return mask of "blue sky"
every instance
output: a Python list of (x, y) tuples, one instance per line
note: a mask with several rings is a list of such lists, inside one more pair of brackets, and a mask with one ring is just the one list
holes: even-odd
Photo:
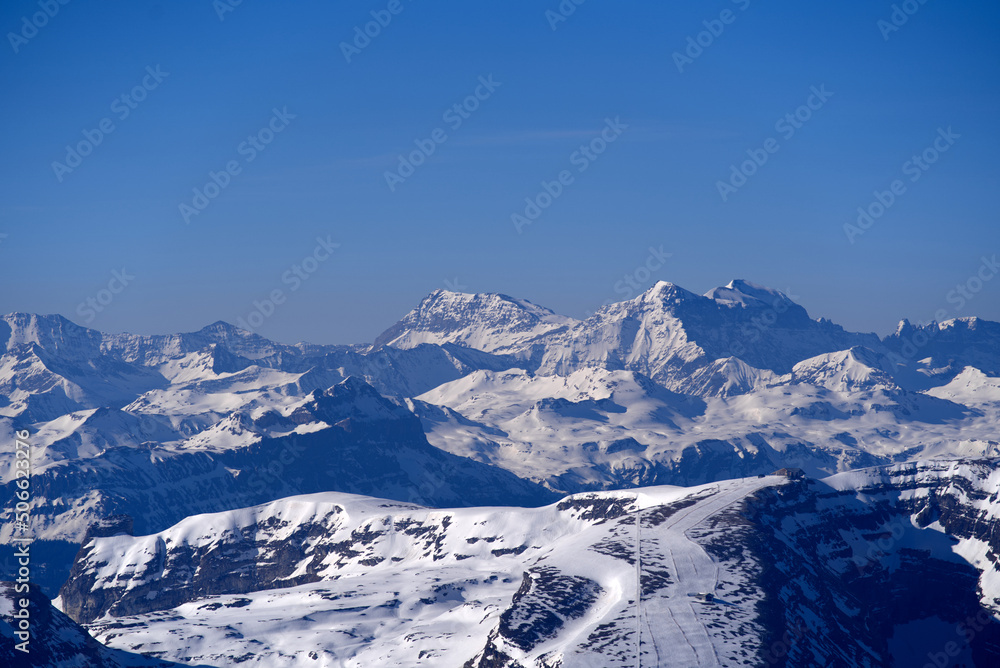
[[(584, 1), (566, 20), (553, 20), (559, 1), (280, 3), (248, 0), (223, 12), (221, 2), (42, 2), (54, 16), (38, 18), (40, 3), (17, 0), (0, 9), (0, 79), (4, 92), (4, 156), (0, 169), (0, 311), (56, 312), (99, 330), (157, 333), (193, 330), (217, 320), (252, 322), (259, 333), (281, 341), (368, 342), (435, 288), (511, 293), (578, 318), (633, 291), (666, 279), (699, 293), (738, 277), (787, 291), (815, 317), (828, 317), (850, 329), (888, 333), (900, 317), (924, 322), (939, 312), (1000, 320), (1000, 280), (983, 279), (983, 261), (1000, 252), (997, 199), (1000, 95), (1000, 8), (993, 2), (927, 0), (890, 31), (894, 3), (851, 0), (835, 3), (747, 0), (688, 3)], [(563, 171), (570, 176), (556, 198), (519, 232), (511, 217), (525, 210)], [(901, 194), (861, 234), (844, 232), (868, 208), (898, 180)], [(374, 16), (390, 19), (369, 42), (344, 50)], [(738, 187), (719, 189), (746, 160), (765, 155)], [(906, 166), (952, 128), (933, 164)], [(411, 173), (399, 163), (420, 146), (435, 148)], [(212, 174), (226, 186), (198, 201)], [(67, 147), (93, 149), (75, 165)], [(208, 204), (186, 217), (180, 205)], [(951, 290), (979, 288), (960, 301)], [(650, 262), (652, 248), (670, 258)]]

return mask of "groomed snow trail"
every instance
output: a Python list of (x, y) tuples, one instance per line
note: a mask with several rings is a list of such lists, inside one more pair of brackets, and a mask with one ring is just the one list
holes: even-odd
[[(680, 510), (655, 529), (656, 539), (647, 541), (641, 555), (646, 556), (655, 551), (663, 556), (672, 580), (665, 593), (639, 600), (640, 658), (636, 665), (640, 668), (659, 668), (669, 666), (722, 666), (711, 638), (699, 616), (698, 608), (706, 604), (690, 595), (705, 592), (714, 592), (718, 581), (719, 567), (703, 548), (688, 537), (687, 532), (705, 520), (760, 489), (775, 485), (775, 477), (755, 478), (720, 482), (716, 493), (691, 507)], [(636, 559), (637, 569), (641, 569), (641, 559)]]

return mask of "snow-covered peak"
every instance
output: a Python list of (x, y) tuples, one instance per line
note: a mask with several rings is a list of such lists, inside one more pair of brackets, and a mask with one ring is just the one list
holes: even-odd
[(60, 315), (43, 315), (15, 312), (0, 317), (0, 344), (3, 350), (9, 350), (22, 346), (34, 344), (53, 353), (59, 353), (75, 359), (93, 357), (99, 355), (102, 336), (100, 332), (79, 326)]
[(895, 336), (899, 336), (904, 334), (912, 328), (910, 321), (905, 318), (900, 320), (893, 334)]
[[(568, 330), (548, 337), (538, 372), (565, 374), (582, 367), (627, 368), (650, 377), (670, 390), (690, 392), (695, 374), (714, 375), (719, 370), (708, 368), (718, 360), (735, 358), (752, 368), (787, 375), (795, 364), (816, 355), (858, 346), (879, 347), (879, 338), (873, 334), (853, 334), (826, 320), (812, 320), (804, 309), (779, 291), (736, 279), (723, 288), (717, 288), (704, 296), (695, 294), (669, 282), (661, 281), (636, 298), (604, 306), (591, 317)], [(731, 381), (717, 378), (700, 384), (710, 393), (737, 393), (754, 385), (745, 371), (731, 368)]]
[(350, 377), (325, 391), (315, 390), (307, 398), (306, 402), (292, 414), (292, 419), (297, 422), (320, 420), (329, 424), (335, 424), (349, 418), (353, 423), (371, 423), (387, 421), (413, 420), (413, 416), (407, 409), (384, 398), (372, 387), (359, 378)]
[(857, 346), (846, 350), (822, 354), (803, 361), (794, 366), (790, 378), (791, 382), (805, 383), (839, 392), (851, 392), (881, 389), (886, 390), (899, 390), (891, 374), (887, 371), (888, 363), (884, 358), (868, 348)]
[(689, 291), (671, 282), (661, 280), (656, 283), (638, 298), (640, 300), (645, 303), (677, 303), (699, 297), (694, 293)]
[(693, 374), (689, 383), (684, 389), (688, 393), (704, 397), (712, 396), (721, 397), (727, 397), (749, 393), (757, 387), (774, 380), (775, 375), (772, 371), (758, 369), (747, 364), (735, 356), (716, 360)]
[(412, 348), (423, 343), (443, 344), (450, 343), (489, 352), (508, 352), (516, 350), (545, 334), (576, 323), (572, 318), (565, 317), (523, 299), (516, 299), (503, 294), (487, 293), (467, 294), (438, 289), (422, 300), (418, 306), (393, 326), (376, 338), (373, 347), (386, 346)]
[(945, 385), (928, 390), (926, 394), (939, 398), (948, 400), (967, 405), (994, 403), (1000, 403), (1000, 378), (989, 376), (978, 369), (967, 365), (961, 372)]
[(704, 296), (721, 304), (740, 305), (745, 306), (749, 305), (773, 307), (795, 303), (782, 292), (741, 279), (731, 280), (725, 287), (718, 287), (707, 292)]

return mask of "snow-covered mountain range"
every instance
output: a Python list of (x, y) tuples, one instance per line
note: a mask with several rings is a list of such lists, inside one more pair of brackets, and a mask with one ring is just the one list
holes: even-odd
[[(580, 321), (505, 295), (436, 291), (369, 345), (282, 344), (220, 322), (193, 333), (158, 336), (101, 333), (55, 315), (11, 314), (0, 318), (0, 438), (12, 443), (15, 430), (28, 430), (32, 451), (32, 534), (36, 539), (35, 582), (68, 613), (114, 647), (177, 662), (232, 666), (241, 657), (269, 656), (264, 665), (433, 665), (506, 666), (635, 665), (635, 639), (644, 658), (686, 640), (688, 665), (760, 665), (756, 658), (806, 618), (780, 621), (774, 597), (790, 597), (768, 578), (805, 578), (807, 590), (830, 604), (856, 581), (829, 572), (829, 555), (845, 546), (811, 542), (788, 522), (818, 535), (845, 521), (870, 540), (891, 504), (915, 517), (914, 482), (899, 483), (912, 468), (951, 481), (950, 511), (997, 486), (990, 464), (1000, 453), (1000, 324), (972, 317), (919, 325), (903, 321), (890, 336), (851, 332), (808, 313), (784, 294), (741, 280), (699, 296), (665, 281)], [(834, 614), (808, 651), (832, 665), (882, 665), (894, 652), (891, 624), (865, 635)], [(995, 613), (996, 524), (916, 523), (943, 536), (994, 545), (981, 554), (966, 546), (952, 550), (980, 575), (959, 580)], [(637, 577), (662, 579), (637, 623), (623, 544), (640, 511), (664, 519), (648, 527), (649, 567)], [(705, 607), (685, 595), (706, 589), (709, 564), (727, 571), (735, 607)], [(0, 560), (10, 560), (13, 502), (0, 507)], [(0, 450), (3, 498), (15, 498), (14, 453)], [(308, 641), (315, 658), (287, 648), (337, 620), (345, 633)], [(108, 517), (125, 517), (130, 538), (98, 535)], [(822, 484), (759, 476), (792, 466)], [(247, 607), (259, 613), (257, 627), (232, 630)], [(888, 490), (877, 512), (871, 501), (879, 484)], [(846, 479), (855, 500), (830, 491)], [(784, 566), (789, 559), (805, 559), (807, 574)], [(879, 582), (891, 584), (900, 565), (891, 563)], [(458, 545), (483, 533), (483, 544)], [(744, 498), (766, 499), (746, 510)], [(467, 584), (437, 591), (443, 581)], [(982, 519), (996, 509), (975, 506)], [(703, 547), (682, 547), (698, 535)], [(789, 665), (810, 665), (804, 653)], [(198, 631), (199, 643), (180, 641)]]
[(963, 665), (990, 665), (1000, 654), (1000, 572), (994, 562), (1000, 528), (1000, 473), (992, 461), (941, 460), (839, 474), (822, 480), (791, 480), (778, 476), (730, 480), (691, 488), (663, 487), (573, 495), (545, 508), (434, 509), (338, 493), (298, 496), (235, 511), (191, 517), (157, 534), (133, 537), (127, 530), (86, 540), (56, 604), (112, 648), (125, 648), (168, 660), (218, 665), (466, 666), (470, 668), (783, 665), (864, 666), (905, 665), (952, 642)]

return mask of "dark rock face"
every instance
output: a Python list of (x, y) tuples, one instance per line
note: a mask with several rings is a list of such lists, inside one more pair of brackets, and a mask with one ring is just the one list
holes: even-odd
[(594, 496), (596, 497), (572, 498), (561, 501), (557, 507), (560, 511), (579, 511), (578, 518), (584, 520), (595, 520), (606, 521), (620, 517), (634, 511), (634, 499)]
[(575, 619), (581, 617), (596, 601), (602, 589), (596, 582), (579, 576), (568, 576), (560, 574), (556, 568), (542, 567), (524, 573), (522, 584), (514, 596), (510, 607), (501, 615), (499, 633), (507, 641), (525, 651), (531, 650), (546, 639), (554, 637), (555, 633), (564, 623), (563, 619)]
[(132, 536), (133, 532), (134, 519), (128, 515), (113, 515), (108, 517), (101, 519), (91, 525), (88, 529), (83, 541), (85, 544), (90, 538), (109, 537), (122, 534)]
[[(82, 622), (89, 622), (108, 612), (120, 617), (167, 609), (195, 599), (218, 594), (236, 594), (277, 587), (290, 587), (318, 580), (316, 569), (326, 556), (332, 553), (353, 556), (361, 554), (350, 547), (354, 542), (363, 543), (374, 536), (352, 536), (356, 541), (310, 546), (327, 533), (327, 524), (322, 522), (296, 527), (287, 540), (276, 543), (269, 539), (270, 532), (288, 525), (260, 524), (235, 532), (226, 532), (222, 540), (207, 546), (169, 545), (159, 538), (156, 543), (156, 556), (132, 576), (132, 581), (117, 587), (95, 587), (96, 577), (92, 570), (103, 565), (90, 560), (93, 543), (85, 543), (76, 560), (67, 582), (60, 592), (64, 609), (70, 617)], [(309, 559), (305, 573), (289, 577), (302, 561)], [(334, 523), (339, 508), (325, 520)]]
[[(932, 619), (942, 631), (938, 637), (924, 637), (927, 663), (946, 648), (970, 653), (977, 665), (1000, 665), (1000, 623), (993, 618), (998, 600), (981, 600), (980, 570), (952, 554), (951, 547), (961, 536), (986, 541), (995, 555), (1000, 517), (985, 515), (971, 506), (971, 502), (989, 496), (962, 473), (925, 475), (903, 468), (890, 470), (880, 482), (842, 491), (817, 481), (798, 481), (761, 491), (747, 502), (745, 516), (750, 524), (734, 531), (734, 538), (749, 545), (761, 567), (758, 583), (766, 595), (758, 610), (767, 631), (760, 660), (767, 665), (807, 666), (818, 656), (824, 656), (829, 666), (878, 666), (894, 664), (890, 640), (898, 630), (911, 623)], [(987, 475), (996, 463), (965, 463)], [(821, 612), (824, 628), (818, 632), (810, 618)], [(933, 521), (938, 521), (945, 530), (921, 529)], [(713, 548), (722, 557), (728, 548), (720, 543)], [(979, 568), (997, 570), (996, 560)]]
[[(524, 573), (521, 586), (512, 598), (511, 604), (501, 615), (499, 625), (490, 635), (485, 648), (475, 657), (464, 664), (464, 668), (525, 668), (502, 650), (504, 645), (510, 645), (524, 651), (530, 651), (546, 640), (555, 637), (566, 621), (582, 617), (597, 600), (603, 590), (598, 583), (580, 576), (570, 576), (562, 574), (554, 567), (537, 567)], [(554, 657), (551, 664), (543, 656), (539, 665), (556, 667), (562, 663)]]

